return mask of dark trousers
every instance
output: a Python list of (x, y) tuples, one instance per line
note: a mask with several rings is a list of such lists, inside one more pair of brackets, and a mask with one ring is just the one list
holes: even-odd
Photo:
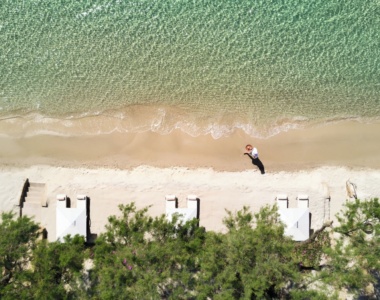
[(256, 165), (259, 169), (261, 173), (261, 174), (265, 174), (265, 169), (263, 164), (259, 158), (253, 158), (252, 160), (252, 164)]

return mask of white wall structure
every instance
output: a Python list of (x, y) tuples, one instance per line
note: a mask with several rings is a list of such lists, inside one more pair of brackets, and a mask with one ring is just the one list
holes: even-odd
[(309, 199), (308, 195), (304, 194), (300, 194), (299, 196), (298, 194), (297, 201), (297, 207), (300, 208), (309, 208)]
[(199, 220), (199, 200), (197, 196), (195, 195), (189, 195), (187, 198), (187, 208), (178, 208), (178, 200), (176, 196), (174, 195), (168, 195), (165, 197), (166, 203), (166, 216), (169, 221), (171, 221), (174, 214), (178, 214), (179, 216), (179, 220), (183, 222), (184, 223), (191, 220), (195, 218)]
[(275, 198), (278, 208), (280, 209), (284, 209), (288, 208), (288, 196), (285, 194), (279, 194), (281, 195), (277, 195), (276, 200)]

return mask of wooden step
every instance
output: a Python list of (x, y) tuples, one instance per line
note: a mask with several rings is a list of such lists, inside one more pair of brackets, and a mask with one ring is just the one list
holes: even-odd
[(31, 197), (26, 197), (23, 205), (30, 203), (36, 203), (43, 207), (47, 207), (47, 200), (46, 196), (41, 196), (39, 197), (33, 196)]
[(25, 202), (28, 203), (38, 203), (39, 205), (43, 207), (47, 207), (46, 185), (47, 184), (43, 183), (30, 182), (28, 190), (25, 198)]
[(41, 197), (45, 196), (45, 190), (29, 190), (26, 195), (26, 199), (28, 197)]
[(31, 217), (38, 222), (40, 221), (41, 217), (41, 207), (40, 203), (24, 203), (24, 205), (22, 209), (22, 215)]
[(47, 184), (43, 183), (30, 182), (29, 187), (29, 188), (34, 187), (41, 187), (45, 188), (47, 186), (45, 185)]
[(28, 196), (25, 198), (25, 202), (24, 205), (25, 207), (25, 203), (41, 203), (43, 197), (41, 196)]
[(29, 187), (29, 189), (42, 190), (46, 189), (46, 185), (33, 185)]

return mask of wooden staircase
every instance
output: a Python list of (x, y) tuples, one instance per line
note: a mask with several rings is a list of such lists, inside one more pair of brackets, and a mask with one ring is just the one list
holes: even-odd
[(21, 195), (19, 204), (20, 208), (20, 216), (26, 215), (34, 218), (38, 222), (41, 217), (41, 208), (48, 206), (47, 200), (46, 185), (45, 183), (37, 183), (31, 182), (27, 179), (24, 184), (24, 186)]
[(35, 183), (31, 182), (30, 181), (28, 190), (24, 201), (24, 205), (27, 204), (39, 204), (43, 207), (47, 207), (46, 187), (46, 183)]

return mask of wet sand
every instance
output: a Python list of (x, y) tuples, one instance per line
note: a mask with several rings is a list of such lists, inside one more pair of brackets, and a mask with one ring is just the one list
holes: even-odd
[(0, 137), (0, 164), (14, 166), (31, 166), (37, 164), (45, 164), (54, 166), (85, 167), (93, 168), (100, 167), (124, 169), (129, 169), (142, 165), (146, 165), (164, 168), (177, 166), (191, 168), (211, 168), (218, 171), (237, 171), (248, 170), (254, 167), (247, 156), (243, 156), (245, 144), (250, 143), (259, 149), (260, 158), (266, 167), (267, 172), (300, 170), (324, 166), (342, 166), (352, 168), (380, 168), (380, 123), (365, 124), (352, 121), (347, 121), (310, 128), (290, 130), (266, 139), (253, 138), (240, 131), (236, 132), (231, 136), (215, 139), (209, 135), (196, 137), (192, 137), (178, 130), (166, 135), (151, 132), (135, 133), (116, 133), (85, 136), (76, 136), (68, 137), (49, 135), (39, 135), (28, 137)]

